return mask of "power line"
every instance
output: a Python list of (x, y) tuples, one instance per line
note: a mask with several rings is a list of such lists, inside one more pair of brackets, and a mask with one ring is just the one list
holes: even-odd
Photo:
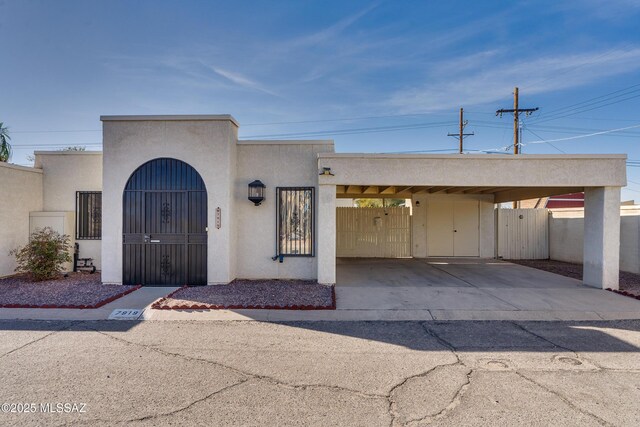
[(566, 152), (552, 144), (551, 142), (547, 141), (536, 133), (528, 128), (529, 127), (524, 127), (525, 130), (531, 133), (538, 138), (544, 141), (549, 145), (562, 153), (566, 154)]
[(386, 132), (408, 130), (441, 127), (447, 127), (454, 123), (449, 121), (450, 122), (437, 122), (390, 126), (359, 128), (353, 128), (305, 132), (274, 134), (250, 135), (241, 137), (244, 139), (263, 138), (289, 138), (339, 135), (360, 134)]
[(592, 103), (597, 100), (610, 97), (612, 95), (621, 93), (640, 86), (640, 83), (632, 85), (627, 87), (614, 91), (595, 97), (576, 103), (550, 110), (542, 114), (547, 115), (552, 114), (556, 112), (561, 111), (571, 110), (577, 108), (581, 108), (578, 106), (584, 106), (584, 104), (588, 104)]
[(629, 129), (636, 128), (640, 128), (640, 124), (636, 125), (622, 128), (607, 130), (593, 133), (589, 134), (579, 135), (571, 137), (561, 138), (546, 140), (528, 142), (527, 144), (537, 144), (553, 142), (572, 140), (594, 136), (611, 133)]

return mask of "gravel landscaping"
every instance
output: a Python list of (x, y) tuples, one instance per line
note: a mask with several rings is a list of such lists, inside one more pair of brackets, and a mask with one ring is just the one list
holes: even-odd
[[(505, 261), (550, 272), (577, 279), (582, 280), (583, 267), (582, 264), (571, 263), (552, 260), (505, 260)], [(620, 271), (620, 277), (619, 282), (620, 290), (635, 295), (640, 296), (640, 274)]]
[(101, 283), (101, 273), (90, 274), (86, 273), (69, 273), (67, 277), (61, 277), (60, 279), (37, 282), (30, 281), (27, 275), (17, 275), (0, 278), (0, 307), (5, 308), (76, 308), (80, 309), (97, 308), (138, 289), (139, 286), (105, 285)]
[(227, 285), (221, 285), (190, 287), (182, 288), (154, 303), (152, 308), (157, 309), (272, 309), (305, 310), (335, 309), (335, 295), (333, 286), (321, 285), (314, 281), (296, 280), (235, 280)]

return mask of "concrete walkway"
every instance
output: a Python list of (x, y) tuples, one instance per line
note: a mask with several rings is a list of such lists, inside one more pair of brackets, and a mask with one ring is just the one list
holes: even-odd
[(151, 310), (150, 305), (156, 300), (177, 288), (144, 288), (100, 308), (91, 310), (47, 309), (0, 309), (0, 319), (81, 320), (105, 320), (114, 309), (144, 309), (140, 319), (149, 320), (250, 320), (273, 321), (329, 320), (601, 320), (640, 319), (640, 301), (599, 289), (584, 286), (580, 281), (540, 270), (496, 260), (463, 259), (339, 259), (337, 266), (337, 310), (300, 311), (280, 310), (193, 310), (185, 311)]

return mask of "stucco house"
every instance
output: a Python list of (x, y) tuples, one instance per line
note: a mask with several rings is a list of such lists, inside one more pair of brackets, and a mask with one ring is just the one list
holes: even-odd
[[(4, 185), (2, 215), (0, 237), (4, 251), (26, 240), (30, 229), (51, 224), (71, 235), (80, 248), (81, 257), (93, 257), (105, 283), (140, 283), (144, 285), (225, 284), (236, 278), (293, 278), (316, 279), (321, 283), (336, 283), (336, 256), (472, 257), (491, 258), (496, 256), (495, 208), (497, 203), (571, 193), (585, 192), (584, 282), (593, 286), (618, 288), (620, 188), (626, 184), (625, 155), (607, 154), (592, 155), (386, 154), (335, 153), (333, 140), (238, 140), (238, 122), (230, 115), (196, 115), (188, 116), (103, 116), (103, 152), (37, 151), (34, 168), (2, 164), (0, 180)], [(382, 210), (380, 214), (337, 205), (337, 200), (362, 197), (403, 198), (411, 201), (411, 207)], [(12, 260), (4, 256), (0, 262), (0, 276), (12, 272)], [(382, 229), (392, 229), (394, 233), (379, 237)]]

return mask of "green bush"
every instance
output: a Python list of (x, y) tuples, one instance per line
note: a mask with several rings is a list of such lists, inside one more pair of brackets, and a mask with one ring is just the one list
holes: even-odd
[(25, 273), (29, 274), (34, 281), (42, 281), (57, 278), (59, 274), (63, 271), (63, 264), (72, 261), (69, 251), (71, 247), (69, 236), (60, 234), (48, 227), (42, 229), (38, 229), (31, 235), (29, 243), (23, 247), (11, 251), (10, 254), (15, 256), (17, 263), (16, 272)]

